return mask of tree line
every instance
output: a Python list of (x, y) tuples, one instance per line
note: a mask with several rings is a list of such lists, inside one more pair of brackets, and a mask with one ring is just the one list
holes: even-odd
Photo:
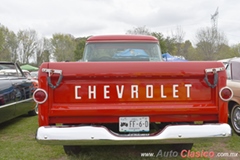
[[(32, 29), (20, 30), (16, 33), (10, 30), (6, 27), (0, 24), (0, 61), (17, 61), (21, 64), (31, 64), (35, 66), (39, 66), (42, 62), (57, 61), (77, 61), (81, 59), (83, 55), (84, 46), (86, 41), (88, 37), (74, 37), (73, 35), (60, 33), (53, 34), (51, 38), (39, 37), (37, 32)], [(181, 27), (177, 27), (171, 36), (165, 36), (160, 32), (152, 32), (145, 26), (133, 28), (128, 30), (125, 34), (132, 34), (151, 35), (156, 37), (159, 41), (162, 53), (169, 53), (173, 55), (186, 57), (184, 59), (191, 60), (215, 60), (236, 57), (240, 57), (240, 44), (236, 44), (231, 46), (228, 45), (228, 41), (224, 33), (219, 31), (213, 27), (206, 27), (198, 30), (196, 34), (196, 41), (194, 45), (190, 40), (184, 40), (185, 33)]]

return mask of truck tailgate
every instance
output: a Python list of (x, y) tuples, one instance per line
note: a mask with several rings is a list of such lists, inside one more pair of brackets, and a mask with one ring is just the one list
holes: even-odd
[[(224, 67), (222, 63), (218, 62), (150, 62), (86, 62), (59, 62), (57, 63), (47, 63), (42, 65), (41, 70), (47, 68), (57, 70), (61, 70), (63, 77), (60, 84), (55, 89), (51, 88), (49, 84), (44, 84), (40, 82), (39, 87), (47, 89), (49, 94), (48, 101), (49, 109), (46, 111), (53, 123), (60, 123), (64, 120), (69, 121), (89, 123), (94, 122), (118, 122), (119, 116), (149, 116), (151, 121), (159, 122), (168, 121), (180, 121), (187, 118), (190, 121), (202, 120), (203, 116), (206, 121), (219, 120), (218, 114), (226, 108), (220, 99), (217, 90), (221, 87), (226, 86), (226, 73), (221, 71), (217, 73), (219, 80), (215, 83), (213, 73), (208, 73), (207, 78), (210, 84), (218, 83), (216, 87), (209, 86), (203, 78), (206, 76), (205, 69), (217, 68)], [(49, 81), (55, 86), (59, 78), (59, 74), (52, 74)], [(44, 74), (50, 73), (40, 72), (38, 79), (45, 78)]]

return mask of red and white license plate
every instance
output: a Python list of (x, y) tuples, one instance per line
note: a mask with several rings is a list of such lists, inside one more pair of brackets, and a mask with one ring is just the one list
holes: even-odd
[(149, 117), (119, 117), (119, 131), (122, 132), (148, 132), (149, 130), (150, 123), (149, 122)]

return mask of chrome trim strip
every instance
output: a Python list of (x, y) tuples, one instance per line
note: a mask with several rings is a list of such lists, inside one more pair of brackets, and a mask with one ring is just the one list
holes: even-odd
[(204, 139), (211, 140), (215, 140), (215, 138), (222, 138), (220, 139), (230, 138), (232, 135), (231, 127), (227, 124), (204, 124), (202, 125), (173, 125), (165, 127), (165, 129), (158, 133), (154, 135), (150, 136), (147, 135), (143, 136), (123, 136), (119, 134), (113, 133), (103, 126), (80, 126), (76, 127), (64, 126), (59, 127), (55, 126), (45, 126), (39, 127), (37, 131), (36, 138), (39, 143), (46, 144), (71, 145), (100, 145), (123, 144), (154, 144), (173, 143), (184, 142), (182, 143), (196, 142), (196, 140)]
[(33, 98), (29, 98), (27, 99), (26, 99), (18, 101), (13, 102), (2, 106), (0, 106), (0, 110), (2, 108), (8, 107), (14, 105), (16, 105), (20, 103), (27, 102), (33, 100)]
[(33, 101), (34, 102), (32, 97), (27, 99), (21, 100), (16, 102), (16, 104), (22, 103), (30, 101)]

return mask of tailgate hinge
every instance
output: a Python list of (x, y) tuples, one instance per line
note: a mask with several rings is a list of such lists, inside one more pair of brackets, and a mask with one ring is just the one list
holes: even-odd
[[(62, 74), (62, 70), (52, 69), (50, 69), (42, 68), (42, 72), (44, 72), (48, 73), (47, 82), (48, 80), (48, 85), (53, 89), (57, 88), (60, 84), (62, 80), (63, 76)], [(51, 82), (51, 76), (54, 74), (59, 74), (59, 77), (57, 82), (56, 85), (53, 85)]]
[[(212, 88), (216, 87), (218, 82), (218, 72), (221, 71), (225, 70), (225, 68), (224, 67), (221, 67), (217, 68), (213, 68), (205, 69), (205, 75), (204, 79), (208, 86)], [(214, 75), (214, 79), (213, 84), (210, 83), (208, 79), (208, 73), (213, 73)]]

